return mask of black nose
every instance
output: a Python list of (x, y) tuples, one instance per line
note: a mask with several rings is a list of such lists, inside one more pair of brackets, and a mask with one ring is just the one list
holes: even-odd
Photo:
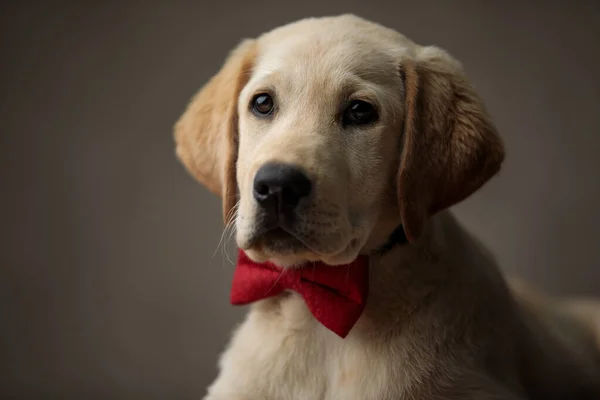
[(302, 198), (306, 197), (310, 194), (312, 186), (311, 182), (307, 176), (299, 169), (290, 165), (279, 163), (269, 163), (262, 166), (255, 175), (253, 192), (255, 200), (270, 214), (279, 217), (294, 210)]

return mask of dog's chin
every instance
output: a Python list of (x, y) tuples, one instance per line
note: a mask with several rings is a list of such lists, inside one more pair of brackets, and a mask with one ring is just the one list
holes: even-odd
[(348, 264), (356, 259), (362, 245), (362, 241), (354, 238), (349, 239), (346, 244), (339, 250), (331, 252), (320, 252), (316, 249), (310, 248), (298, 238), (281, 230), (277, 229), (264, 234), (261, 238), (252, 241), (252, 244), (245, 247), (240, 246), (253, 261), (261, 263), (267, 261), (283, 268), (291, 268), (300, 267), (311, 262), (322, 262), (325, 264), (333, 266)]

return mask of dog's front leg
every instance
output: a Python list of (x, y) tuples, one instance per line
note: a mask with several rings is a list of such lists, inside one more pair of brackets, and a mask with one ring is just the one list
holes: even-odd
[(444, 389), (437, 391), (437, 395), (431, 398), (438, 400), (524, 400), (528, 397), (524, 393), (522, 388), (517, 385), (511, 386), (502, 384), (486, 375), (474, 373), (469, 375), (468, 379), (465, 377), (452, 379), (452, 385), (443, 385)]
[[(244, 372), (241, 366), (239, 370), (232, 365), (226, 365), (221, 370), (217, 378), (209, 387), (203, 400), (260, 400), (264, 399), (271, 400), (259, 395), (260, 391), (257, 384), (243, 383), (247, 377), (251, 377), (253, 371), (248, 371)], [(229, 361), (223, 360), (222, 364)], [(227, 352), (223, 357), (227, 357)], [(237, 379), (235, 375), (239, 376)]]
[(258, 399), (254, 399), (247, 397), (247, 396), (235, 393), (232, 393), (228, 394), (220, 394), (210, 395), (210, 394), (204, 397), (203, 400), (256, 400)]
[(296, 349), (292, 342), (286, 344), (284, 330), (280, 321), (265, 318), (260, 313), (255, 311), (253, 306), (245, 321), (241, 324), (234, 334), (229, 345), (221, 357), (219, 363), (219, 373), (215, 381), (209, 386), (205, 400), (281, 400), (289, 398), (303, 398), (292, 396), (295, 392), (293, 387), (294, 379), (293, 364), (289, 362)]
[(261, 392), (265, 391), (261, 389), (257, 373), (257, 369), (251, 367), (248, 362), (249, 355), (242, 350), (243, 334), (240, 339), (240, 331), (237, 331), (228, 347), (222, 355), (219, 364), (219, 374), (212, 384), (208, 387), (206, 395), (203, 400), (259, 400), (266, 399), (265, 396), (260, 396)]

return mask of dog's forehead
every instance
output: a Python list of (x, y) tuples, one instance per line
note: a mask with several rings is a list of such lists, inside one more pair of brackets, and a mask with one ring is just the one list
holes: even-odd
[(317, 44), (326, 42), (330, 44), (339, 41), (350, 42), (360, 40), (371, 45), (382, 46), (392, 43), (396, 46), (403, 45), (409, 47), (415, 45), (412, 41), (395, 30), (350, 14), (333, 17), (307, 18), (274, 29), (260, 36), (259, 40), (268, 46), (279, 43), (291, 44), (295, 41), (309, 38)]
[(261, 39), (252, 81), (257, 82), (269, 81), (284, 84), (290, 90), (298, 90), (302, 87), (306, 89), (310, 86), (319, 87), (326, 93), (333, 94), (343, 86), (360, 86), (364, 84), (388, 85), (390, 81), (397, 78), (399, 65), (397, 53), (398, 46), (391, 50), (391, 46), (386, 47), (386, 43), (373, 43), (373, 38), (361, 36), (359, 32), (347, 32), (342, 29), (327, 29), (327, 24), (316, 24), (314, 30), (292, 29)]
[(386, 80), (395, 75), (401, 54), (411, 48), (412, 42), (395, 31), (350, 15), (337, 17), (307, 19), (278, 28), (261, 36), (259, 40), (259, 56), (256, 62), (256, 72), (259, 77), (274, 73), (278, 74), (293, 75), (296, 82), (309, 79), (313, 82), (320, 77), (325, 81), (330, 80), (338, 81), (346, 77), (354, 77), (374, 82)]

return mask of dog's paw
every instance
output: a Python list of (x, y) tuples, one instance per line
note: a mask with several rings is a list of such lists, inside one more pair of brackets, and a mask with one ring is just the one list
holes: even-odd
[(210, 394), (206, 396), (201, 400), (255, 400), (243, 395), (235, 394)]

